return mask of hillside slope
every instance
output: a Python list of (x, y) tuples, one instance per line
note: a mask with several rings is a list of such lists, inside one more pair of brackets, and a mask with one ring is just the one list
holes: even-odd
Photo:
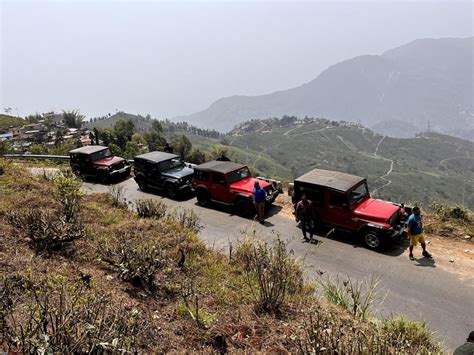
[[(259, 96), (235, 96), (219, 99), (206, 110), (178, 118), (195, 125), (228, 131), (241, 122), (249, 119), (288, 115), (324, 117), (359, 122), (368, 127), (372, 127), (386, 134), (408, 137), (426, 129), (428, 122), (433, 130), (470, 139), (474, 136), (474, 119), (472, 82), (473, 66), (473, 38), (449, 38), (445, 39), (421, 39), (391, 50), (381, 55), (370, 55), (360, 56), (331, 66), (312, 81), (296, 88)], [(389, 126), (384, 124), (390, 122)]]
[(319, 119), (313, 120), (308, 119), (306, 124), (300, 121), (284, 125), (275, 124), (275, 119), (249, 121), (229, 133), (228, 139), (230, 146), (259, 152), (259, 156), (251, 163), (260, 171), (267, 171), (264, 159), (275, 161), (291, 171), (296, 177), (314, 168), (319, 168), (341, 171), (367, 177), (372, 190), (376, 196), (397, 201), (404, 201), (428, 203), (435, 200), (444, 200), (465, 205), (474, 209), (474, 146), (472, 142), (449, 136), (433, 133), (425, 133), (415, 138), (407, 139), (392, 138), (380, 135), (360, 126)]

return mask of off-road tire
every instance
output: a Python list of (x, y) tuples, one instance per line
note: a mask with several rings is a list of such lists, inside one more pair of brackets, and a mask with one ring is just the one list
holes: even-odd
[(169, 198), (174, 199), (177, 197), (177, 189), (175, 185), (171, 183), (169, 183), (165, 185), (165, 188), (166, 194)]
[(148, 190), (148, 186), (146, 182), (145, 178), (141, 177), (137, 179), (137, 184), (140, 190), (144, 192)]
[(369, 229), (365, 231), (364, 230), (363, 236), (362, 234), (364, 244), (367, 248), (373, 250), (377, 250), (381, 248), (383, 244), (380, 235), (376, 231)]
[(251, 200), (243, 198), (240, 198), (235, 202), (234, 207), (235, 209), (237, 214), (243, 217), (250, 217), (254, 216), (256, 212), (253, 204)]
[(208, 206), (210, 201), (209, 193), (204, 189), (202, 188), (200, 188), (196, 190), (196, 195), (199, 205), (204, 206)]

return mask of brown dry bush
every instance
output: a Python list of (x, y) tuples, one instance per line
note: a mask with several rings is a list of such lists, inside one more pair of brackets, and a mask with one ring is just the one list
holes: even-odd
[(4, 321), (5, 325), (3, 341), (3, 346), (8, 349), (25, 353), (96, 353), (135, 352), (139, 350), (140, 338), (146, 334), (146, 321), (142, 313), (136, 309), (129, 310), (125, 309), (119, 304), (113, 304), (111, 296), (98, 291), (94, 286), (77, 279), (72, 280), (62, 276), (53, 274), (41, 276), (30, 273), (24, 277), (16, 275), (3, 280), (3, 291), (2, 304), (5, 316)]
[(84, 237), (85, 233), (83, 226), (79, 223), (67, 223), (64, 217), (59, 216), (51, 210), (29, 209), (13, 210), (8, 212), (5, 216), (6, 223), (13, 227), (13, 233), (20, 239), (26, 237), (30, 246), (40, 255), (49, 255), (54, 252), (69, 251), (74, 240)]
[(303, 271), (299, 262), (293, 259), (284, 242), (278, 237), (273, 245), (269, 245), (265, 242), (246, 240), (240, 244), (236, 252), (236, 260), (242, 263), (248, 284), (251, 288), (256, 305), (257, 310), (262, 311), (279, 313), (283, 305), (288, 301), (290, 297), (302, 294), (304, 290)]
[(142, 218), (149, 218), (160, 219), (166, 216), (167, 209), (167, 205), (163, 201), (151, 199), (140, 199), (135, 202), (135, 206), (138, 216)]

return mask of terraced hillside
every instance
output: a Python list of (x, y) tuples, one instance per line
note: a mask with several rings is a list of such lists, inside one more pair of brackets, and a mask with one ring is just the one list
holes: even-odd
[(296, 177), (313, 168), (333, 169), (367, 177), (372, 190), (376, 196), (397, 201), (419, 201), (425, 203), (435, 200), (444, 200), (465, 205), (472, 209), (474, 205), (474, 143), (441, 134), (428, 133), (409, 139), (399, 139), (382, 136), (360, 126), (324, 120), (314, 120), (305, 124), (294, 122), (283, 127), (272, 127), (272, 119), (268, 125), (254, 122), (257, 127), (249, 128), (249, 123), (244, 124), (245, 130), (238, 128), (230, 133), (228, 139), (231, 146), (249, 150), (260, 153), (251, 165), (266, 173), (264, 160), (273, 160), (292, 172)]

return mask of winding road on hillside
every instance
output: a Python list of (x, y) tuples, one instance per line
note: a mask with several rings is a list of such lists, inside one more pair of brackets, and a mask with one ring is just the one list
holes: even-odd
[[(396, 244), (388, 251), (380, 253), (365, 249), (349, 235), (334, 235), (328, 238), (316, 237), (320, 242), (316, 245), (301, 242), (301, 234), (294, 221), (278, 213), (280, 207), (274, 205), (269, 212), (264, 226), (247, 219), (237, 216), (228, 208), (221, 206), (206, 208), (197, 205), (195, 197), (180, 201), (175, 201), (163, 198), (170, 207), (181, 207), (193, 209), (199, 216), (204, 227), (199, 236), (210, 246), (219, 250), (227, 251), (230, 244), (236, 245), (244, 230), (255, 230), (255, 237), (272, 242), (278, 233), (289, 242), (289, 248), (293, 249), (295, 257), (302, 257), (308, 266), (307, 275), (312, 278), (317, 277), (318, 272), (324, 272), (323, 278), (329, 275), (349, 276), (354, 279), (361, 281), (370, 276), (380, 277), (381, 296), (386, 295), (385, 299), (378, 307), (378, 316), (386, 316), (392, 314), (403, 314), (412, 319), (426, 321), (430, 328), (436, 331), (440, 339), (448, 349), (452, 349), (464, 341), (465, 337), (474, 327), (474, 277), (462, 279), (459, 275), (447, 271), (437, 264), (449, 263), (446, 259), (448, 255), (434, 255), (434, 263), (420, 257), (421, 250), (415, 250), (416, 262), (409, 261), (405, 251), (406, 245), (402, 243)], [(141, 192), (132, 178), (120, 183), (128, 202), (143, 198), (163, 199), (160, 195)], [(84, 183), (83, 188), (87, 193), (102, 192), (109, 192), (111, 187), (92, 183)], [(472, 276), (472, 271), (465, 274)]]
[[(323, 278), (329, 276), (350, 277), (354, 280), (362, 281), (372, 276), (380, 279), (379, 296), (384, 301), (376, 305), (376, 316), (382, 317), (401, 313), (414, 320), (423, 320), (434, 331), (446, 348), (451, 350), (463, 342), (467, 334), (474, 329), (474, 270), (453, 271), (448, 249), (442, 256), (440, 251), (435, 255), (433, 260), (422, 258), (419, 246), (415, 251), (416, 262), (409, 261), (406, 251), (406, 242), (395, 243), (388, 251), (376, 252), (365, 249), (350, 234), (332, 234), (328, 237), (317, 236), (318, 244), (310, 244), (301, 242), (301, 233), (294, 221), (280, 212), (281, 207), (275, 205), (268, 211), (265, 226), (235, 215), (229, 207), (217, 205), (207, 208), (199, 206), (195, 198), (191, 197), (178, 201), (170, 200), (159, 195), (140, 191), (132, 177), (113, 186), (109, 186), (91, 182), (83, 183), (83, 190), (87, 193), (109, 193), (114, 186), (122, 186), (124, 197), (131, 203), (139, 199), (147, 198), (164, 200), (170, 208), (189, 208), (197, 213), (203, 226), (199, 237), (210, 247), (227, 253), (230, 245), (235, 246), (243, 237), (245, 232), (257, 238), (272, 243), (278, 234), (286, 241), (296, 257), (302, 258), (307, 267), (306, 275), (313, 280), (323, 272)], [(34, 175), (43, 175), (44, 170), (39, 168), (31, 168)], [(58, 169), (47, 169), (54, 173)]]

